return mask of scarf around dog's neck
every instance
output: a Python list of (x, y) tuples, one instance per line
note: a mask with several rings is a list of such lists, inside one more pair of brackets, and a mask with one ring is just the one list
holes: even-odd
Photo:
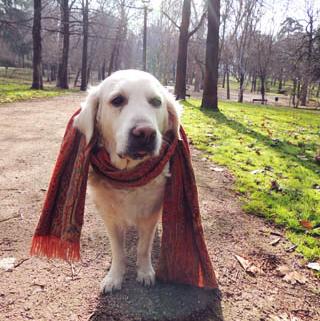
[(69, 121), (48, 189), (39, 222), (32, 240), (31, 255), (47, 256), (49, 258), (59, 258), (71, 261), (80, 260), (80, 236), (83, 223), (84, 210), (89, 164), (106, 179), (117, 188), (129, 188), (143, 186), (159, 175), (169, 161), (171, 176), (167, 180), (165, 188), (162, 218), (162, 235), (160, 255), (156, 275), (160, 281), (187, 284), (207, 288), (217, 288), (217, 283), (204, 239), (199, 207), (197, 189), (186, 135), (182, 127), (180, 127), (181, 141), (173, 133), (166, 136), (158, 157), (151, 158), (132, 169), (126, 170), (119, 170), (112, 165), (108, 154), (104, 148), (97, 146), (96, 134), (88, 145), (85, 137), (79, 130), (73, 127), (73, 119), (79, 112), (78, 110)]

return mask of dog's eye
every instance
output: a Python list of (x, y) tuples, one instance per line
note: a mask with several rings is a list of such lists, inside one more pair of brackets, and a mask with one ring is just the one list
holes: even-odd
[(149, 102), (152, 106), (156, 107), (160, 107), (162, 102), (161, 103), (161, 99), (159, 97), (155, 97), (151, 99), (150, 98)]
[(119, 95), (117, 96), (113, 99), (111, 100), (111, 104), (116, 107), (120, 107), (124, 105), (126, 100), (125, 97), (121, 96), (123, 95)]

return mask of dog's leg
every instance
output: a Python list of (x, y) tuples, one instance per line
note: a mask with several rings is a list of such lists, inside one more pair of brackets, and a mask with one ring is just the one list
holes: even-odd
[(125, 259), (124, 244), (125, 230), (121, 227), (117, 225), (113, 222), (107, 222), (107, 229), (110, 243), (112, 252), (112, 262), (111, 267), (108, 273), (102, 281), (101, 284), (101, 290), (103, 293), (112, 292), (112, 290), (120, 290), (125, 272), (126, 261)]
[(155, 272), (152, 265), (151, 258), (151, 254), (154, 236), (155, 235), (156, 225), (158, 221), (159, 216), (158, 214), (150, 217), (139, 222), (138, 226), (138, 230), (139, 238), (137, 249), (137, 281), (138, 281), (146, 286), (154, 285), (155, 281)]

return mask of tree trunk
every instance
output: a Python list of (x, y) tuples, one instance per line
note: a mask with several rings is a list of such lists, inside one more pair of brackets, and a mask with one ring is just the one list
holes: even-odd
[(58, 73), (57, 82), (56, 86), (60, 88), (67, 89), (69, 88), (68, 83), (68, 67), (69, 45), (70, 36), (69, 25), (69, 0), (61, 0), (60, 4), (61, 18), (61, 31), (60, 31), (63, 37), (62, 44), (62, 51), (61, 56), (58, 67)]
[(41, 11), (42, 9), (41, 4), (41, 0), (34, 0), (34, 10), (33, 27), (32, 31), (33, 43), (33, 79), (31, 89), (43, 89), (42, 68), (42, 54), (41, 31)]
[(101, 77), (103, 81), (106, 77), (105, 73), (106, 69), (106, 63), (105, 58), (104, 58), (101, 70)]
[(81, 72), (81, 70), (80, 68), (77, 72), (74, 82), (74, 83), (73, 87), (77, 87), (78, 80)]
[(225, 88), (226, 76), (226, 66), (224, 66), (223, 76), (222, 87), (223, 88)]
[(251, 89), (251, 93), (255, 92), (256, 90), (256, 78), (257, 78), (255, 73), (252, 77)]
[(57, 77), (56, 73), (57, 69), (57, 68), (56, 64), (51, 64), (50, 67), (51, 81), (56, 81)]
[(319, 98), (320, 94), (320, 83), (319, 81), (317, 88), (316, 98)]
[(177, 62), (176, 77), (175, 91), (176, 99), (185, 99), (186, 95), (186, 82), (187, 60), (187, 56), (189, 36), (189, 29), (191, 10), (191, 0), (184, 0), (183, 4), (182, 15), (182, 19), (180, 27), (179, 41), (178, 54)]
[(227, 99), (230, 100), (230, 86), (229, 73), (230, 75), (229, 70), (229, 65), (227, 65), (226, 75), (227, 81), (226, 79), (227, 83)]
[(314, 39), (313, 34), (314, 32), (313, 27), (314, 19), (313, 21), (313, 16), (312, 13), (309, 17), (308, 26), (309, 24), (309, 31), (307, 32), (308, 40), (308, 51), (306, 65), (304, 76), (301, 88), (300, 100), (302, 106), (306, 106), (308, 102), (308, 92), (310, 81), (310, 76), (312, 72), (311, 64), (312, 64), (313, 45)]
[(244, 73), (241, 73), (240, 76), (239, 90), (238, 97), (238, 102), (243, 103), (244, 86)]
[(82, 0), (83, 21), (83, 37), (82, 56), (81, 77), (81, 83), (80, 90), (82, 91), (86, 91), (87, 87), (88, 80), (87, 79), (87, 68), (88, 48), (88, 30), (89, 26), (88, 15), (88, 0)]
[(297, 82), (296, 78), (293, 79), (293, 83), (292, 98), (292, 105), (295, 107), (296, 96)]
[(206, 47), (206, 63), (203, 95), (201, 107), (204, 108), (209, 108), (215, 111), (218, 111), (218, 70), (219, 48), (219, 35), (220, 13), (220, 0), (208, 0), (208, 29)]
[(301, 105), (304, 106), (308, 105), (307, 104), (308, 91), (309, 83), (309, 75), (305, 74), (305, 76), (302, 82), (300, 96)]
[(265, 96), (265, 77), (264, 75), (260, 75), (261, 85), (260, 91), (261, 93), (262, 104), (264, 104)]
[(279, 82), (278, 89), (278, 93), (281, 93), (283, 86), (283, 69), (282, 67), (280, 71)]
[(144, 71), (148, 70), (146, 69), (147, 61), (147, 53), (146, 55), (147, 49), (147, 20), (148, 8), (146, 4), (144, 7), (144, 18), (143, 35), (143, 69)]

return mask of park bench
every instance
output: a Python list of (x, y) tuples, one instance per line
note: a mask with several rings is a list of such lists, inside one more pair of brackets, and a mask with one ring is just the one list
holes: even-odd
[(253, 99), (252, 101), (253, 103), (257, 102), (261, 102), (261, 104), (267, 104), (268, 100), (266, 99), (262, 100), (264, 99)]

